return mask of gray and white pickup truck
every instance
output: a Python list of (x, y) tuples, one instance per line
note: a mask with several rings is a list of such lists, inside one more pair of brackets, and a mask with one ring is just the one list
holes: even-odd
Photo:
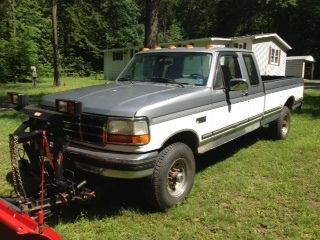
[(66, 114), (61, 127), (71, 140), (67, 150), (68, 157), (78, 169), (107, 177), (132, 179), (148, 177), (150, 183), (149, 193), (151, 202), (157, 207), (164, 210), (184, 200), (192, 189), (195, 175), (196, 156), (268, 124), (276, 139), (286, 139), (290, 130), (292, 110), (302, 105), (303, 95), (303, 80), (299, 78), (261, 79), (253, 52), (247, 50), (224, 48), (190, 48), (183, 47), (171, 49), (156, 49), (142, 51), (136, 54), (113, 84), (85, 88), (43, 97), (39, 105), (25, 107), (34, 112), (45, 111), (73, 112), (77, 106), (70, 103), (81, 103), (81, 117), (75, 120)]

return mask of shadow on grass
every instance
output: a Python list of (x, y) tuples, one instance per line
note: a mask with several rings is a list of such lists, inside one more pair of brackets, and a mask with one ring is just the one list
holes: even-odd
[(197, 172), (200, 172), (204, 170), (208, 167), (210, 167), (218, 163), (223, 161), (232, 156), (242, 149), (246, 148), (251, 146), (260, 140), (272, 140), (272, 137), (267, 127), (264, 127), (245, 135), (230, 142), (224, 144), (204, 154), (197, 157)]
[(8, 110), (7, 109), (3, 111), (0, 111), (0, 116), (2, 120), (9, 120), (7, 121), (14, 120), (20, 120), (18, 121), (22, 123), (25, 119), (26, 121), (26, 115), (23, 114), (16, 111), (12, 109)]
[(316, 95), (314, 94), (310, 94), (306, 93), (304, 97), (304, 103), (301, 111), (297, 111), (298, 114), (307, 114), (317, 118), (320, 117), (320, 94)]
[(305, 81), (304, 84), (304, 88), (307, 89), (320, 89), (320, 81), (316, 80), (312, 80), (314, 81)]
[[(131, 210), (143, 214), (155, 213), (157, 211), (147, 204), (144, 191), (147, 189), (147, 179), (129, 180), (119, 180), (102, 178), (88, 174), (83, 174), (80, 178), (88, 179), (88, 181), (91, 185), (92, 189), (95, 189), (97, 194), (97, 198), (86, 203), (82, 203), (74, 202), (67, 206), (57, 206), (53, 209), (52, 216), (48, 218), (48, 224), (54, 226), (61, 222), (64, 223), (73, 222), (83, 217), (86, 219), (102, 219), (108, 217), (118, 216), (124, 210)], [(205, 169), (225, 160), (244, 148), (251, 146), (261, 139), (269, 139), (267, 128), (262, 128), (258, 130), (215, 149), (203, 155), (196, 156), (198, 173), (205, 170)], [(7, 181), (12, 184), (12, 180), (11, 173), (7, 173)]]

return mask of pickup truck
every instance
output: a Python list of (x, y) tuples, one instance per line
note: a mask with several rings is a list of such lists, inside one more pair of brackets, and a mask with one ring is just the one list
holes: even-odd
[[(144, 178), (148, 179), (149, 185), (148, 193), (150, 202), (159, 209), (165, 210), (183, 201), (191, 191), (194, 182), (197, 156), (265, 125), (269, 125), (271, 132), (276, 139), (287, 139), (291, 124), (291, 111), (303, 104), (303, 80), (299, 78), (283, 78), (277, 79), (260, 76), (255, 57), (251, 51), (241, 49), (205, 47), (201, 48), (180, 47), (164, 49), (146, 49), (136, 54), (124, 69), (114, 83), (101, 86), (96, 86), (45, 96), (38, 105), (30, 105), (24, 108), (33, 119), (43, 113), (57, 111), (64, 115), (60, 128), (71, 141), (66, 150), (67, 157), (77, 169), (108, 177), (129, 179)], [(81, 107), (81, 113), (77, 119), (69, 116)]]

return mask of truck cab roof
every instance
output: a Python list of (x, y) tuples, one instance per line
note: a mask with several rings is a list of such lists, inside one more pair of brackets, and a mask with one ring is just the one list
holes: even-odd
[(150, 53), (169, 52), (205, 52), (209, 53), (220, 52), (241, 52), (252, 53), (252, 51), (247, 49), (232, 48), (222, 47), (212, 47), (208, 46), (210, 47), (185, 47), (167, 48), (163, 48), (147, 49), (147, 48), (137, 53), (138, 54)]

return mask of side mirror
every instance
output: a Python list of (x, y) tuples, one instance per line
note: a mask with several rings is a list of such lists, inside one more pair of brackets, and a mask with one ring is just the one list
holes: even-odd
[(229, 90), (232, 91), (243, 91), (248, 90), (249, 87), (247, 81), (245, 79), (237, 78), (233, 78), (235, 79), (231, 79), (229, 83)]

